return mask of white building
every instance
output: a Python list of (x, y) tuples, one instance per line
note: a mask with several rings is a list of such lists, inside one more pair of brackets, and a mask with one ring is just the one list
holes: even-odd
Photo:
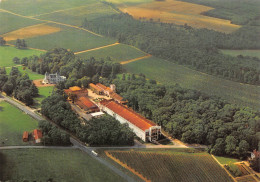
[(53, 74), (50, 74), (46, 72), (45, 75), (45, 77), (43, 81), (44, 84), (57, 84), (58, 82), (65, 81), (66, 79), (66, 77), (65, 76), (61, 76), (57, 73)]
[(100, 110), (101, 110), (112, 116), (116, 119), (122, 124), (124, 123), (128, 123), (129, 127), (133, 130), (136, 135), (144, 141), (149, 141), (158, 140), (161, 134), (161, 126), (156, 125), (156, 124), (149, 120), (138, 114), (132, 110), (121, 104), (112, 100), (107, 100), (103, 99), (99, 104)]

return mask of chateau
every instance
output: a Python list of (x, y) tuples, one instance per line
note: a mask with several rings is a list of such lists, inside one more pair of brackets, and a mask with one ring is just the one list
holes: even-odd
[(57, 84), (58, 82), (65, 81), (66, 79), (66, 77), (65, 76), (61, 76), (57, 73), (53, 74), (49, 74), (47, 71), (45, 74), (45, 77), (43, 81), (43, 84)]

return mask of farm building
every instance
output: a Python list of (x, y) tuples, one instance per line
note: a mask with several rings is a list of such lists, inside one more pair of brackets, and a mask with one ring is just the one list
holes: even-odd
[(53, 74), (50, 74), (46, 72), (45, 74), (45, 78), (43, 80), (43, 84), (55, 84), (59, 82), (67, 80), (66, 79), (66, 77), (65, 76), (61, 76), (57, 73)]
[(29, 133), (26, 131), (24, 131), (23, 136), (23, 142), (28, 142), (29, 138)]
[(88, 90), (86, 89), (81, 89), (80, 87), (76, 86), (72, 87), (69, 87), (69, 89), (65, 89), (64, 91), (68, 96), (68, 100), (75, 100), (76, 98), (88, 96)]
[(84, 97), (80, 97), (76, 100), (76, 104), (87, 113), (98, 112), (99, 110), (98, 106), (93, 103), (93, 102), (88, 99), (90, 98)]
[(119, 103), (123, 103), (122, 104), (127, 102), (128, 101), (123, 101), (123, 97), (122, 97), (116, 93), (116, 86), (113, 84), (110, 85), (110, 87), (106, 87), (106, 86), (100, 83), (94, 84), (92, 83), (89, 85), (91, 90), (95, 93), (99, 95), (105, 95), (109, 97)]
[(128, 123), (130, 128), (132, 128), (136, 135), (144, 141), (149, 141), (158, 140), (161, 134), (161, 126), (159, 126), (135, 112), (131, 109), (119, 103), (112, 100), (108, 100), (104, 99), (99, 103), (100, 105), (100, 109), (108, 114), (112, 116), (116, 119), (121, 123)]
[(35, 140), (36, 143), (40, 143), (41, 141), (42, 135), (42, 131), (37, 129), (36, 128), (33, 132), (33, 136)]

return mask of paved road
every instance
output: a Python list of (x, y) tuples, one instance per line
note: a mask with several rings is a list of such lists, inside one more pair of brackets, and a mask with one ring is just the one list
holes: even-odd
[(81, 117), (88, 121), (89, 120), (92, 118), (90, 114), (87, 114), (83, 112), (80, 108), (77, 108), (79, 107), (74, 104), (70, 103), (71, 106), (76, 113)]
[(75, 149), (79, 147), (73, 146), (66, 146), (68, 147), (64, 146), (6, 146), (4, 147), (0, 147), (0, 150), (16, 149), (64, 149), (62, 150), (69, 149)]

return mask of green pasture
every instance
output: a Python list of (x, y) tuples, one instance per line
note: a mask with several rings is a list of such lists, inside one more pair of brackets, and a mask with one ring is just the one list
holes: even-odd
[(56, 1), (50, 0), (3, 0), (0, 4), (0, 8), (8, 10), (22, 15), (31, 16), (47, 13), (53, 12), (54, 11), (67, 9), (81, 6), (86, 5), (90, 3), (95, 2), (94, 0), (54, 0)]
[(141, 57), (146, 55), (145, 53), (131, 46), (123, 44), (119, 44), (117, 45), (92, 51), (79, 54), (77, 55), (80, 56), (82, 58), (88, 58), (93, 57), (96, 59), (98, 59), (110, 57), (113, 62), (120, 62), (125, 61), (136, 58)]
[(226, 157), (215, 156), (216, 159), (222, 164), (234, 164), (232, 163), (240, 162), (240, 160), (232, 158)]
[[(24, 27), (29, 26), (40, 23), (40, 21), (29, 19), (21, 17), (7, 13), (3, 12), (0, 11), (0, 35), (5, 34), (5, 33), (13, 31)], [(1, 4), (0, 2), (0, 6), (1, 8)]]
[(38, 109), (41, 105), (42, 100), (43, 100), (47, 97), (51, 95), (53, 90), (54, 86), (51, 86), (47, 87), (38, 87), (39, 95), (39, 96), (35, 98), (36, 103), (36, 107), (38, 107)]
[(45, 20), (51, 20), (57, 22), (59, 22), (72, 25), (81, 26), (84, 19), (91, 20), (102, 17), (111, 15), (117, 13), (119, 13), (110, 7), (110, 6), (100, 2), (96, 2), (96, 3), (91, 4), (77, 8), (71, 9), (64, 11), (56, 12), (49, 14), (44, 14), (40, 16), (37, 16), (37, 18)]
[[(35, 72), (34, 72), (27, 68), (22, 66), (19, 66), (18, 69), (22, 74), (25, 73), (27, 73), (30, 79), (30, 80), (34, 80), (43, 79), (44, 77), (44, 75), (39, 74)], [(6, 68), (7, 75), (8, 74), (9, 74), (11, 70), (11, 67), (10, 67)]]
[(21, 49), (16, 49), (15, 47), (7, 46), (0, 46), (0, 67), (6, 67), (13, 66), (17, 65), (13, 63), (13, 58), (16, 57), (20, 58), (20, 59), (25, 57), (29, 57), (33, 55), (39, 55), (44, 52), (41, 51), (28, 49), (23, 50)]
[[(49, 50), (55, 48), (64, 48), (69, 49), (76, 52), (94, 48), (110, 44), (116, 42), (113, 39), (105, 37), (100, 37), (83, 30), (72, 28), (64, 26), (60, 26), (61, 30), (60, 32), (55, 33), (42, 36), (35, 37), (26, 39), (27, 45), (30, 47), (41, 49)], [(59, 26), (57, 25), (49, 24), (52, 26)], [(10, 41), (11, 43), (15, 43), (15, 41)]]
[(256, 57), (260, 58), (260, 50), (221, 50), (222, 53), (225, 54), (233, 56), (244, 55), (242, 56), (247, 56)]
[(2, 101), (1, 103), (0, 101), (0, 146), (24, 145), (28, 145), (28, 141), (26, 144), (22, 140), (23, 132), (26, 131), (31, 131), (36, 128), (38, 127), (38, 122), (30, 117), (30, 116), (21, 111), (17, 108), (13, 106), (6, 102)]
[(18, 150), (1, 150), (2, 156), (5, 162), (2, 169), (4, 176), (4, 181), (10, 180), (11, 181), (22, 181), (26, 180), (31, 181), (47, 181), (52, 179), (52, 181), (69, 182), (75, 181), (76, 182), (87, 182), (85, 181), (94, 182), (123, 182), (123, 179), (108, 168), (87, 154), (79, 150), (73, 149), (67, 149), (63, 150), (55, 149), (22, 149)]
[(209, 95), (215, 95), (223, 98), (232, 103), (235, 103), (244, 106), (249, 106), (258, 109), (260, 108), (259, 99), (260, 87), (258, 86), (244, 84), (223, 79), (193, 70), (186, 67), (169, 62), (167, 61), (153, 57), (126, 64), (123, 67), (129, 72), (135, 73), (137, 74), (142, 73), (146, 75), (148, 79), (153, 79), (165, 84), (174, 84), (178, 83), (185, 88), (195, 89), (205, 93)]

